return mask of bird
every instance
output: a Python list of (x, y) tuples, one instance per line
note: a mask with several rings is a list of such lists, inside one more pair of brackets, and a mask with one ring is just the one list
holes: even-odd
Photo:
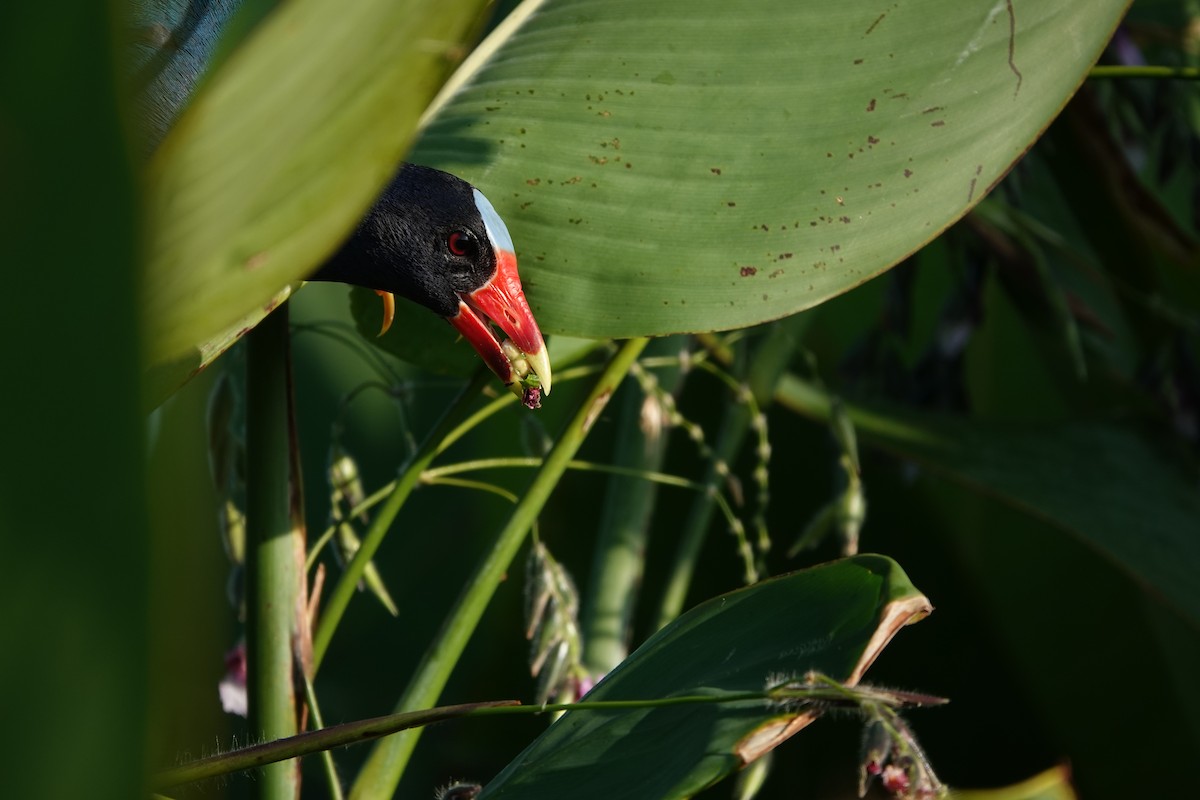
[[(384, 318), (380, 336), (389, 329), (394, 313), (394, 295), (400, 295), (442, 316), (463, 336), (500, 380), (530, 408), (536, 408), (552, 388), (551, 368), (545, 342), (524, 294), (518, 272), (514, 245), (504, 222), (483, 193), (462, 178), (431, 167), (405, 162), (343, 245), (307, 280), (344, 283), (375, 290), (384, 301)], [(508, 336), (508, 341), (501, 342), (493, 331), (492, 323)]]
[[(526, 405), (534, 408), (551, 389), (551, 369), (543, 338), (525, 297), (518, 274), (514, 246), (505, 224), (485, 196), (467, 181), (431, 167), (402, 163), (377, 201), (338, 250), (308, 280), (341, 282), (376, 290), (384, 301), (384, 333), (391, 324), (396, 294), (423, 305), (448, 320), (478, 352), (485, 363)], [(135, 70), (132, 81), (145, 129), (144, 150), (152, 154), (185, 107), (224, 30), (241, 5), (241, 0), (208, 0), (182, 7), (162, 0), (136, 0), (131, 58)], [(490, 323), (500, 328), (511, 341), (497, 340)]]

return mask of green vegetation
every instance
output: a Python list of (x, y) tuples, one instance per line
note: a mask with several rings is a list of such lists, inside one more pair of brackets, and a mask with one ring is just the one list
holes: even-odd
[[(476, 2), (247, 2), (230, 18), (210, 3), (12, 5), (0, 18), (0, 182), (3, 186), (5, 389), (0, 521), (8, 569), (0, 586), (4, 797), (432, 797), (439, 785), (484, 783), (480, 798), (837, 797), (870, 785), (875, 795), (1016, 798), (1186, 796), (1200, 739), (1200, 472), (1200, 98), (1195, 87), (1200, 11), (1191, 0), (883, 4), (705, 0), (547, 0), (483, 9)], [(441, 319), (405, 303), (384, 338), (373, 292), (300, 283), (338, 245), (403, 157), (457, 173), (485, 191), (512, 231), (531, 308), (549, 339), (555, 392), (530, 412), (498, 384)], [(221, 711), (217, 683), (244, 667), (250, 719)], [(216, 53), (203, 80), (172, 83), (194, 44)]]

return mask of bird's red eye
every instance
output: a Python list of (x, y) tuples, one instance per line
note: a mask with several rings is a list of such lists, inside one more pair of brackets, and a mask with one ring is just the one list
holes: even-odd
[(447, 239), (447, 245), (451, 253), (457, 256), (464, 257), (475, 257), (477, 250), (477, 245), (475, 237), (471, 233), (464, 231), (455, 231), (450, 233)]

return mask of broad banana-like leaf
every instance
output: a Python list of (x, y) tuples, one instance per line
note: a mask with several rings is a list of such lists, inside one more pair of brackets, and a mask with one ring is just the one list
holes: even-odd
[(714, 0), (534, 0), (524, 3), (469, 59), (409, 158), (458, 173), (480, 186), (505, 218), (517, 245), (525, 288), (543, 329), (577, 336), (621, 337), (736, 328), (795, 313), (861, 284), (927, 243), (971, 208), (1001, 179), (1064, 106), (1099, 55), (1129, 3), (1125, 0), (1071, 0), (1029, 4), (1007, 0), (936, 0), (906, 4), (883, 0), (838, 4), (808, 0), (765, 0), (748, 5)]
[[(1193, 469), (1165, 443), (1129, 427), (1111, 423), (1001, 424), (967, 420), (909, 410), (849, 407), (849, 414), (863, 443), (884, 449), (1050, 523), (1096, 551), (1176, 614), (1194, 631), (1200, 630), (1200, 590), (1194, 577), (1200, 569), (1200, 541), (1195, 534), (1200, 514), (1200, 498), (1195, 491)], [(825, 417), (829, 412), (830, 397), (809, 383), (786, 375), (775, 397), (780, 404), (810, 416)]]

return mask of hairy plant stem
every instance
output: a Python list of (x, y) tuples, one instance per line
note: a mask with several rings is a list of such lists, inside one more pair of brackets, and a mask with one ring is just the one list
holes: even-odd
[[(246, 420), (247, 442), (246, 509), (247, 541), (247, 689), (249, 701), (249, 728), (255, 735), (271, 740), (292, 736), (298, 731), (294, 663), (294, 645), (303, 616), (296, 615), (304, 607), (303, 534), (293, 517), (293, 466), (289, 425), (291, 414), (290, 361), (287, 304), (270, 314), (248, 335)], [(299, 771), (297, 763), (285, 762), (265, 767), (258, 787), (261, 797), (280, 800), (299, 797)]]
[(588, 701), (539, 705), (522, 705), (516, 701), (494, 701), (433, 708), (350, 722), (200, 759), (161, 771), (151, 778), (151, 787), (158, 789), (190, 783), (260, 766), (264, 764), (330, 750), (449, 720), (502, 716), (555, 714), (571, 712), (638, 710), (696, 705), (722, 705), (766, 702), (779, 707), (781, 712), (800, 713), (809, 708), (855, 707), (870, 703), (883, 708), (937, 705), (945, 703), (943, 698), (882, 690), (867, 686), (849, 687), (815, 672), (805, 684), (790, 683), (760, 691), (723, 692), (641, 699)]
[[(606, 403), (647, 343), (645, 338), (625, 342), (608, 364), (589, 394), (559, 437), (507, 522), (497, 536), (490, 551), (485, 554), (446, 619), (436, 639), (425, 652), (413, 678), (396, 707), (397, 712), (431, 706), (435, 703), (493, 595), (528, 532)], [(351, 799), (392, 797), (420, 735), (420, 730), (411, 730), (378, 742), (357, 778), (350, 792)]]
[(517, 701), (500, 701), (493, 703), (473, 703), (356, 721), (327, 727), (200, 759), (160, 771), (150, 779), (151, 788), (159, 789), (191, 783), (303, 756), (374, 739), (416, 726), (421, 726), (465, 716), (482, 707), (501, 705), (514, 705)]
[(779, 692), (762, 691), (685, 695), (654, 699), (523, 705), (515, 701), (499, 701), (464, 704), (396, 714), (345, 723), (200, 759), (160, 771), (151, 778), (151, 787), (160, 789), (192, 783), (258, 767), (267, 764), (373, 740), (400, 732), (455, 719), (502, 716), (554, 714), (571, 711), (608, 711), (671, 707), (687, 705), (706, 705), (789, 700), (841, 700), (846, 692), (838, 687)]

